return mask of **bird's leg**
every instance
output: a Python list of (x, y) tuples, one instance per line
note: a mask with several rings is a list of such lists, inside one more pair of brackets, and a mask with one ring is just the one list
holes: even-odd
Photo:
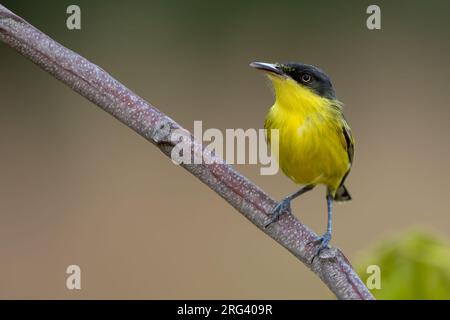
[(332, 235), (332, 208), (333, 198), (332, 196), (328, 194), (326, 198), (327, 200), (327, 209), (328, 213), (327, 218), (327, 230), (320, 239), (320, 245), (318, 249), (317, 250), (316, 255), (318, 255), (322, 249), (326, 248), (328, 245), (331, 239)]
[(294, 193), (290, 195), (285, 198), (275, 206), (271, 213), (271, 220), (265, 225), (265, 229), (273, 223), (277, 221), (282, 214), (287, 213), (291, 211), (291, 207), (290, 205), (291, 201), (304, 193), (313, 189), (315, 185), (307, 185), (302, 188)]

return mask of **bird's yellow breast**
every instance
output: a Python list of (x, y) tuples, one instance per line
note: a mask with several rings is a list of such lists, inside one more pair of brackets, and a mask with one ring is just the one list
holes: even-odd
[[(275, 90), (276, 100), (266, 117), (265, 124), (265, 129), (277, 129), (279, 130), (279, 165), (283, 172), (295, 182), (301, 184), (324, 184), (334, 193), (350, 167), (350, 161), (346, 150), (345, 139), (342, 134), (343, 122), (342, 111), (339, 103), (319, 96), (309, 89), (301, 86), (292, 79), (283, 79), (276, 77), (271, 77)], [(268, 142), (272, 144), (270, 130), (267, 133)]]

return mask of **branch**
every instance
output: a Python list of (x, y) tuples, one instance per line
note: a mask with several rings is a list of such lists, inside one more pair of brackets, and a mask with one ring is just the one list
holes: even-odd
[[(0, 4), (0, 40), (16, 50), (77, 92), (110, 114), (155, 145), (166, 155), (170, 157), (174, 143), (170, 138), (172, 132), (177, 129), (181, 129), (180, 125), (127, 88), (102, 69), (74, 52), (62, 46), (4, 7)], [(322, 250), (319, 256), (313, 259), (318, 245), (318, 236), (305, 225), (292, 215), (287, 215), (265, 230), (264, 226), (269, 220), (269, 215), (276, 202), (263, 191), (231, 167), (208, 153), (204, 153), (202, 164), (183, 165), (183, 167), (213, 190), (262, 231), (279, 243), (319, 276), (322, 280), (339, 299), (374, 299), (340, 250), (333, 248)], [(193, 143), (190, 151), (198, 155), (203, 153), (203, 146), (191, 136)], [(162, 123), (167, 125), (165, 129), (161, 128)]]

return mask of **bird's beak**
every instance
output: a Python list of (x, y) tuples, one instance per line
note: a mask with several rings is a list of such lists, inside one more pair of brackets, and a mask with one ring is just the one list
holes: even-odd
[(275, 64), (260, 62), (252, 62), (251, 64), (250, 62), (250, 67), (257, 68), (255, 69), (261, 70), (267, 73), (272, 74), (279, 76), (283, 76), (285, 75), (284, 73), (279, 66), (280, 65)]

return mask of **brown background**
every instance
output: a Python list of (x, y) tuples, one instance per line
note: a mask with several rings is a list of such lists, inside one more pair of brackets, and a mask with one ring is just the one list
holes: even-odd
[[(346, 105), (346, 115), (357, 139), (355, 163), (347, 182), (355, 201), (336, 207), (333, 244), (341, 247), (353, 262), (359, 254), (383, 238), (414, 226), (424, 226), (445, 237), (449, 236), (450, 218), (448, 206), (450, 185), (449, 106), (450, 51), (448, 14), (450, 5), (449, 1), (377, 1), (382, 9), (382, 31), (368, 31), (365, 24), (368, 1), (130, 1), (14, 1), (1, 2), (54, 38), (97, 64), (187, 128), (192, 129), (194, 120), (202, 120), (204, 128), (261, 128), (264, 116), (273, 99), (264, 77), (247, 66), (252, 60), (271, 61), (295, 60), (319, 65), (332, 77), (339, 97)], [(0, 298), (333, 298), (326, 287), (292, 256), (248, 222), (220, 198), (181, 168), (176, 167), (149, 143), (4, 45), (0, 46)], [(320, 188), (294, 203), (295, 214), (316, 231), (322, 233), (326, 222), (324, 190)], [(237, 168), (278, 199), (295, 190), (296, 186), (284, 176), (259, 176), (259, 166), (241, 166)], [(82, 268), (82, 290), (76, 292), (65, 289), (65, 268), (72, 263)], [(82, 31), (70, 31), (65, 28), (66, 6), (78, 3), (82, 11)]]

